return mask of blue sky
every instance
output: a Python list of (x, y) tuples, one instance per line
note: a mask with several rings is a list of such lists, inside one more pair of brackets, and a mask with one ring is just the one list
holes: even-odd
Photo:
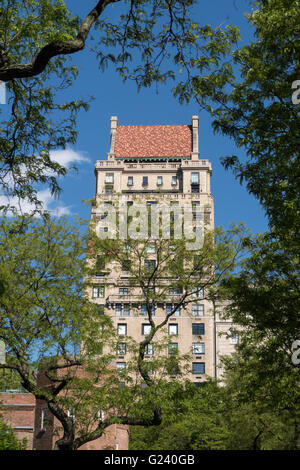
[[(199, 144), (200, 158), (209, 159), (212, 163), (213, 172), (212, 179), (212, 190), (215, 200), (215, 224), (227, 227), (229, 223), (244, 221), (253, 232), (263, 232), (267, 226), (263, 212), (257, 201), (234, 178), (230, 171), (225, 171), (220, 163), (220, 157), (235, 154), (243, 157), (242, 151), (236, 148), (233, 141), (220, 135), (213, 134), (209, 115), (198, 108), (196, 103), (182, 106), (171, 94), (172, 83), (159, 87), (158, 92), (155, 87), (137, 92), (136, 85), (132, 82), (123, 83), (121, 79), (112, 68), (103, 73), (98, 68), (95, 55), (87, 49), (72, 56), (72, 62), (79, 67), (80, 72), (75, 84), (68, 92), (68, 96), (84, 98), (90, 95), (94, 97), (89, 111), (80, 113), (78, 121), (79, 136), (76, 145), (64, 152), (57, 152), (55, 158), (67, 165), (74, 162), (78, 165), (78, 173), (71, 172), (59, 182), (63, 190), (59, 201), (52, 201), (47, 189), (41, 194), (47, 208), (59, 208), (59, 212), (89, 218), (91, 209), (81, 201), (93, 197), (95, 192), (94, 166), (97, 159), (105, 159), (109, 150), (110, 134), (110, 116), (117, 115), (120, 125), (190, 124), (192, 115), (199, 114)], [(209, 23), (214, 26), (230, 24), (238, 25), (241, 29), (243, 45), (250, 41), (252, 32), (244, 16), (244, 12), (249, 11), (250, 7), (248, 0), (212, 0), (208, 2), (199, 0), (199, 5), (194, 11), (194, 20), (203, 24)], [(83, 18), (96, 1), (66, 0), (72, 12), (77, 13)], [(105, 13), (106, 18), (116, 18), (119, 14), (119, 3), (108, 8)]]

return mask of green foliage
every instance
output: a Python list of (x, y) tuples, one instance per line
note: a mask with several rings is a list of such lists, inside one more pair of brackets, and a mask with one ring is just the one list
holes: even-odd
[(254, 29), (255, 40), (246, 46), (236, 48), (232, 53), (232, 63), (228, 60), (223, 66), (223, 74), (217, 73), (215, 79), (209, 78), (208, 83), (203, 85), (203, 77), (195, 78), (190, 96), (195, 93), (198, 100), (212, 114), (214, 130), (234, 139), (237, 146), (244, 149), (247, 157), (245, 161), (234, 155), (223, 159), (224, 168), (231, 168), (239, 182), (245, 182), (248, 191), (257, 198), (265, 210), (270, 222), (270, 227), (275, 227), (282, 239), (296, 237), (299, 232), (299, 152), (298, 145), (300, 134), (299, 105), (292, 103), (292, 83), (300, 78), (299, 45), (300, 4), (298, 0), (272, 0), (254, 2), (253, 12), (248, 15), (248, 21)]
[[(63, 90), (73, 84), (77, 74), (76, 68), (69, 64), (66, 57), (62, 56), (53, 59), (46, 69), (38, 77), (9, 80), (6, 85), (7, 89), (8, 103), (1, 111), (2, 115), (0, 125), (1, 138), (0, 175), (1, 194), (10, 198), (5, 206), (17, 207), (19, 198), (35, 203), (39, 207), (36, 190), (36, 183), (48, 184), (52, 193), (58, 193), (60, 189), (55, 177), (65, 175), (67, 171), (65, 167), (50, 159), (50, 151), (74, 143), (77, 135), (76, 126), (76, 116), (80, 109), (88, 107), (82, 100), (74, 100), (64, 103)], [(14, 64), (31, 62), (39, 50), (50, 42), (73, 39), (78, 27), (78, 19), (72, 15), (61, 0), (52, 1), (46, 0), (39, 2), (31, 0), (25, 2), (3, 0), (1, 4), (0, 27), (0, 71)]]
[(0, 419), (0, 450), (26, 450), (27, 446), (27, 442), (25, 438), (21, 441), (18, 440), (13, 429), (2, 421), (1, 417)]

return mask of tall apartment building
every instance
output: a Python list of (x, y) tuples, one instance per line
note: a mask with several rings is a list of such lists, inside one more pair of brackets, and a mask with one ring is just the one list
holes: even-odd
[[(209, 228), (214, 229), (214, 201), (211, 192), (211, 180), (212, 170), (211, 163), (206, 159), (199, 159), (199, 123), (198, 116), (193, 116), (191, 125), (157, 125), (119, 126), (117, 117), (111, 117), (110, 149), (106, 160), (98, 160), (95, 167), (96, 183), (96, 203), (92, 209), (92, 219), (100, 219), (99, 204), (107, 202), (114, 204), (120, 196), (128, 203), (133, 204), (137, 197), (149, 204), (177, 202), (179, 205), (188, 204), (195, 208), (198, 204), (205, 208), (204, 219)], [(189, 378), (196, 384), (204, 380), (206, 375), (219, 378), (218, 365), (220, 354), (234, 352), (234, 337), (219, 336), (220, 332), (229, 332), (231, 323), (221, 318), (213, 309), (209, 301), (200, 298), (178, 311), (168, 320), (167, 331), (170, 336), (170, 344), (183, 354), (192, 353), (191, 373)], [(92, 296), (94, 301), (99, 304), (104, 312), (110, 315), (123, 340), (123, 347), (119, 349), (116, 359), (116, 367), (125, 367), (128, 359), (126, 348), (126, 335), (131, 336), (137, 341), (141, 341), (149, 328), (138, 296), (129, 289), (126, 280), (126, 274), (113, 269), (110, 273), (93, 279), (94, 285)], [(153, 318), (155, 322), (165, 317), (174, 300), (174, 295), (168, 302), (158, 305)]]

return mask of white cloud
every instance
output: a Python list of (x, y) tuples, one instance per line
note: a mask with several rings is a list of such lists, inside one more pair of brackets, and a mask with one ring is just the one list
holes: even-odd
[[(70, 215), (70, 206), (65, 206), (62, 202), (57, 205), (54, 203), (56, 202), (49, 189), (46, 189), (41, 191), (37, 192), (37, 196), (38, 200), (42, 203), (42, 210), (50, 212), (53, 216), (57, 216)], [(23, 214), (28, 214), (33, 213), (37, 206), (27, 200), (21, 200), (16, 197), (9, 198), (3, 195), (0, 195), (0, 206), (6, 206), (15, 207), (18, 213)]]
[(68, 168), (73, 164), (85, 162), (89, 162), (91, 161), (80, 152), (76, 151), (75, 151), (69, 148), (70, 149), (60, 150), (54, 150), (50, 152), (50, 156), (51, 160), (56, 162), (65, 167)]
[[(41, 201), (43, 210), (51, 212), (52, 215), (56, 216), (71, 215), (70, 206), (66, 206), (62, 202), (58, 203), (56, 199), (51, 194), (50, 189), (46, 189), (37, 192), (37, 199)], [(68, 169), (73, 165), (91, 161), (80, 152), (68, 148), (64, 150), (54, 150), (50, 152), (50, 156), (51, 160), (58, 163)], [(36, 209), (35, 205), (26, 200), (20, 200), (16, 197), (8, 197), (5, 195), (0, 193), (0, 206), (6, 206), (15, 207), (19, 213), (32, 213)], [(12, 175), (8, 173), (5, 178), (5, 182), (9, 188), (13, 188), (13, 180)], [(55, 175), (54, 172), (46, 171), (45, 172), (48, 176)], [(23, 176), (27, 175), (25, 165), (23, 169)]]

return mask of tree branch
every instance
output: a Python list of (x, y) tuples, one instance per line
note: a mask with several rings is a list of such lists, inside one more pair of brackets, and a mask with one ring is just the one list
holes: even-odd
[(43, 71), (51, 59), (56, 56), (72, 54), (84, 49), (86, 40), (92, 27), (98, 18), (109, 4), (117, 2), (121, 0), (100, 0), (97, 4), (86, 17), (82, 23), (75, 39), (71, 41), (54, 41), (43, 47), (37, 55), (33, 62), (26, 64), (19, 64), (5, 65), (5, 60), (1, 68), (0, 69), (0, 80), (6, 82), (18, 78), (23, 78), (36, 76), (43, 72)]

